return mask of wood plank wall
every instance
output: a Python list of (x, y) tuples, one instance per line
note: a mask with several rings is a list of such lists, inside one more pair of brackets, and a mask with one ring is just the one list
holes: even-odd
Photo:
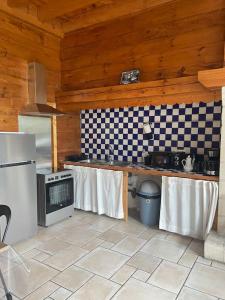
[(67, 34), (62, 41), (61, 57), (62, 61), (62, 88), (66, 90), (81, 89), (115, 85), (119, 83), (121, 71), (135, 68), (141, 68), (141, 81), (147, 81), (180, 77), (192, 75), (196, 75), (199, 70), (222, 67), (223, 63), (225, 18), (225, 0), (177, 0), (132, 17), (120, 19), (92, 28), (82, 30)]
[(75, 153), (79, 154), (81, 150), (80, 146), (80, 114), (79, 112), (72, 115), (64, 115), (66, 116), (57, 117), (57, 150), (58, 148), (57, 154), (57, 158), (58, 162), (63, 161), (67, 155), (73, 154)]
[(33, 26), (21, 21), (2, 12), (0, 12), (0, 131), (17, 131), (18, 127), (17, 116), (22, 106), (25, 105), (28, 100), (28, 79), (27, 75), (28, 67), (27, 63), (34, 60), (44, 64), (47, 68), (48, 100), (51, 104), (55, 102), (55, 90), (59, 89), (60, 85), (60, 59), (59, 55), (60, 51), (60, 39), (44, 31), (40, 30)]
[[(47, 84), (48, 100), (49, 104), (55, 105), (55, 92), (60, 89), (60, 39), (49, 33), (39, 29), (5, 13), (0, 12), (0, 131), (18, 131), (18, 114), (23, 105), (27, 104), (28, 98), (28, 63), (34, 60), (45, 65), (47, 72)], [(54, 156), (64, 160), (64, 155), (80, 151), (80, 120), (79, 115), (72, 116), (68, 116), (60, 117), (60, 120), (56, 119), (55, 126), (56, 137), (57, 141)]]

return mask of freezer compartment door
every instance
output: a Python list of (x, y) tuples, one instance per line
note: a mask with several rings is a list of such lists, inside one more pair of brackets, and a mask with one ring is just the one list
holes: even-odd
[[(9, 206), (11, 210), (12, 214), (11, 220), (7, 234), (5, 242), (8, 244), (12, 244), (29, 238), (36, 234), (37, 230), (37, 188), (36, 181), (35, 164), (30, 164), (26, 165), (20, 165), (13, 167), (0, 168), (0, 204), (4, 204)], [(5, 223), (1, 219), (1, 232), (3, 232)]]
[(17, 162), (33, 160), (36, 160), (35, 138), (36, 137), (32, 134), (16, 133), (0, 133), (0, 165), (4, 164), (8, 164)]

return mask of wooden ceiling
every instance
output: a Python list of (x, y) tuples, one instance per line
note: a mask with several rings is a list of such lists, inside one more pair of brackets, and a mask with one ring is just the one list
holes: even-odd
[(145, 10), (151, 10), (153, 7), (167, 3), (176, 0), (60, 0), (0, 0), (0, 9), (5, 10), (9, 13), (18, 13), (18, 17), (21, 18), (26, 19), (26, 15), (29, 19), (28, 20), (33, 20), (34, 25), (46, 26), (44, 29), (48, 30), (51, 26), (53, 33), (60, 35), (87, 27), (91, 27), (101, 23), (110, 21), (115, 19), (138, 14)]

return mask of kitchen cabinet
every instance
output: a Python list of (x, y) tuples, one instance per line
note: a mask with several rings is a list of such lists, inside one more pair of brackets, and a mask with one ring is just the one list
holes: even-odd
[(124, 190), (124, 185), (123, 172), (121, 171), (105, 170), (96, 168), (92, 168), (79, 166), (68, 166), (67, 164), (67, 168), (73, 169), (74, 177), (74, 207), (81, 210), (90, 211), (100, 214), (104, 214), (111, 217), (121, 219), (126, 218), (127, 215), (126, 210), (127, 209), (123, 202), (123, 196), (127, 189)]

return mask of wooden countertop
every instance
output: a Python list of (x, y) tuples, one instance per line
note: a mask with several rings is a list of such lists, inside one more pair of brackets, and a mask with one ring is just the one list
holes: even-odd
[(95, 163), (75, 162), (69, 161), (65, 161), (61, 163), (63, 164), (70, 165), (87, 167), (94, 168), (112, 170), (117, 171), (121, 171), (135, 174), (146, 175), (161, 176), (176, 177), (193, 179), (198, 180), (214, 181), (218, 182), (220, 177), (216, 176), (211, 176), (194, 173), (188, 173), (180, 171), (176, 172), (176, 171), (163, 170), (151, 169), (146, 169), (137, 164), (138, 165), (127, 166), (105, 165)]

